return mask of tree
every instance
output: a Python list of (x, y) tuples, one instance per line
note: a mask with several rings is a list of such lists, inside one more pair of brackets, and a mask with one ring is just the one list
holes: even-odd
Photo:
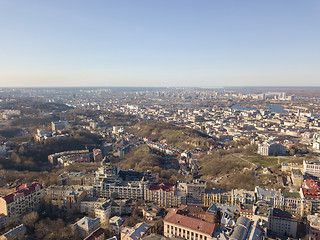
[(39, 217), (38, 213), (33, 211), (34, 212), (31, 212), (26, 215), (22, 218), (22, 223), (32, 231), (30, 232), (33, 232), (35, 227), (35, 223), (38, 221)]

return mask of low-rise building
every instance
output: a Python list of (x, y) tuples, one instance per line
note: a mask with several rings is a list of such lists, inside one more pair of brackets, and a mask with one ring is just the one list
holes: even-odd
[(124, 221), (124, 218), (117, 216), (115, 216), (111, 218), (110, 217), (109, 221), (112, 234), (115, 234), (116, 236), (120, 236), (120, 230)]
[(149, 229), (150, 227), (149, 225), (143, 222), (137, 224), (133, 227), (126, 227), (121, 230), (121, 240), (137, 240), (142, 239), (142, 238)]
[(194, 218), (184, 215), (183, 211), (175, 209), (171, 209), (164, 219), (164, 233), (165, 237), (169, 237), (169, 238), (177, 236), (185, 239), (196, 240), (201, 240), (199, 239), (206, 240), (213, 239), (216, 227), (214, 223), (207, 222), (200, 219)]
[(74, 224), (73, 225), (73, 229), (76, 235), (77, 234), (83, 239), (87, 237), (94, 231), (100, 227), (100, 219), (98, 218), (95, 219), (87, 217), (84, 217), (78, 221)]
[(102, 228), (100, 227), (94, 231), (85, 238), (84, 240), (105, 240), (105, 230)]

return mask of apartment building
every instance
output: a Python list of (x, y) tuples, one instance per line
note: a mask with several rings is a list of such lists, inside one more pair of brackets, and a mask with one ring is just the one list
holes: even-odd
[(180, 191), (173, 186), (169, 186), (162, 183), (157, 185), (152, 185), (146, 190), (145, 199), (145, 200), (152, 201), (157, 205), (163, 207), (177, 207), (186, 204), (186, 197), (185, 192)]
[(203, 200), (204, 206), (209, 207), (213, 204), (217, 203), (220, 204), (227, 204), (232, 205), (232, 194), (231, 196), (230, 192), (222, 191), (212, 191), (214, 192), (209, 192), (204, 194)]
[(137, 181), (119, 184), (115, 182), (101, 182), (100, 184), (96, 185), (93, 186), (93, 194), (95, 197), (104, 198), (125, 199), (136, 199), (134, 200), (144, 199), (144, 192), (148, 185), (148, 182), (146, 182), (142, 180), (143, 181)]
[(306, 229), (306, 234), (309, 235), (309, 239), (312, 240), (319, 240), (320, 238), (320, 217), (317, 212), (315, 215), (309, 215), (307, 216)]
[(298, 222), (298, 218), (294, 216), (288, 212), (277, 208), (272, 208), (274, 209), (270, 209), (269, 218), (268, 216), (269, 227), (268, 229), (273, 232), (277, 234), (279, 234), (289, 236), (296, 238)]
[(71, 212), (75, 212), (80, 210), (80, 204), (83, 198), (87, 196), (87, 191), (82, 188), (83, 187), (76, 189), (74, 187), (54, 186), (52, 186), (46, 189), (46, 199), (51, 202), (52, 205), (57, 207), (61, 211)]
[(187, 203), (190, 204), (203, 204), (203, 197), (205, 193), (206, 185), (206, 181), (196, 179), (192, 181), (187, 183), (186, 185)]
[(305, 175), (308, 175), (320, 178), (320, 161), (312, 160), (304, 160), (303, 163), (303, 171)]
[(41, 200), (44, 195), (43, 187), (39, 182), (35, 182), (30, 185), (24, 184), (17, 187), (17, 191), (7, 195), (0, 198), (0, 214), (3, 214), (7, 216), (7, 220), (10, 220), (12, 218), (21, 218), (27, 213), (38, 210), (40, 206)]

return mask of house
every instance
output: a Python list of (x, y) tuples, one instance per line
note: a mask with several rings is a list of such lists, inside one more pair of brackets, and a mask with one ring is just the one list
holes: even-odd
[(73, 229), (75, 233), (78, 233), (81, 238), (85, 238), (94, 231), (100, 227), (100, 219), (98, 218), (95, 219), (87, 217), (84, 217), (78, 221), (74, 224), (73, 225)]

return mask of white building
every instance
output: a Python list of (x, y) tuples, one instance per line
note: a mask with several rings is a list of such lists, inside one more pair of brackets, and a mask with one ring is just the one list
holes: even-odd
[(304, 160), (303, 163), (303, 170), (305, 175), (310, 175), (316, 177), (320, 177), (320, 161), (310, 160)]
[(274, 154), (279, 155), (285, 155), (286, 153), (286, 148), (285, 146), (278, 143), (273, 142), (269, 143), (270, 142), (264, 142), (266, 143), (259, 144), (258, 147), (258, 154), (266, 156), (269, 156)]

